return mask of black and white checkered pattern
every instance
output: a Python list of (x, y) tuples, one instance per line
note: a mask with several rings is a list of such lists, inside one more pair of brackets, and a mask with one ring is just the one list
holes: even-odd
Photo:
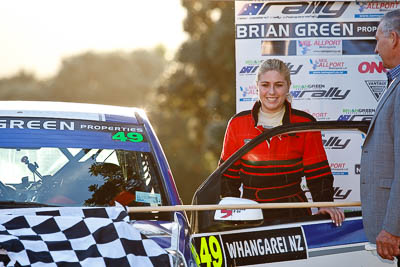
[(94, 207), (56, 207), (36, 208), (32, 208), (24, 209), (26, 208), (14, 209), (0, 209), (0, 215), (25, 215), (39, 216), (37, 215), (46, 216), (69, 216), (85, 218), (93, 217), (94, 218), (107, 218), (112, 220), (129, 222), (129, 217), (127, 213), (125, 208), (117, 203), (118, 206), (114, 207), (106, 207), (102, 208)]
[(0, 210), (0, 247), (6, 251), (11, 261), (6, 266), (113, 266), (170, 266), (172, 261), (170, 256), (154, 241), (145, 237), (129, 223), (128, 215), (122, 207), (110, 207), (108, 208), (48, 208), (28, 209)]

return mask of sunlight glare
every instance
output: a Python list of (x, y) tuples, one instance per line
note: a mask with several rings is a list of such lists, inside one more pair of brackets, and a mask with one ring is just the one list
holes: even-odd
[(53, 75), (57, 70), (62, 58), (91, 50), (96, 52), (117, 50), (128, 52), (138, 48), (152, 48), (160, 44), (164, 45), (168, 51), (175, 51), (186, 38), (181, 25), (186, 13), (179, 0), (154, 0), (150, 2), (146, 1), (118, 0), (114, 1), (100, 0), (87, 0), (83, 1), (71, 0), (6, 0), (0, 2), (0, 77), (6, 75), (12, 75), (21, 68), (31, 71), (39, 76)]

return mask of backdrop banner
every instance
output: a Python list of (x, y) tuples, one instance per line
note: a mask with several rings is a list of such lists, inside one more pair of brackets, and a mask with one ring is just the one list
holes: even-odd
[[(250, 109), (257, 99), (256, 76), (258, 65), (263, 61), (270, 58), (278, 58), (285, 62), (291, 71), (292, 84), (290, 89), (293, 99), (293, 107), (307, 112), (320, 121), (329, 120), (371, 120), (378, 102), (386, 90), (386, 70), (379, 56), (374, 53), (375, 45), (375, 33), (381, 17), (388, 11), (400, 8), (400, 2), (344, 1), (311, 2), (255, 1), (235, 1), (236, 52), (236, 112)], [(364, 136), (360, 134), (323, 132), (323, 141), (335, 180), (335, 201), (359, 201), (359, 169), (360, 151)]]

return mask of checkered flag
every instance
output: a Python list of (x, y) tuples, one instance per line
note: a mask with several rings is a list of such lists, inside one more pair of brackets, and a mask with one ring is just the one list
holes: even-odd
[(106, 218), (117, 221), (129, 221), (129, 217), (124, 206), (117, 204), (119, 206), (111, 207), (56, 207), (34, 208), (4, 209), (0, 209), (0, 215), (16, 215), (49, 216), (69, 216), (85, 218)]
[(91, 208), (65, 208), (49, 208), (27, 209), (0, 210), (0, 248), (7, 252), (10, 261), (6, 266), (121, 266), (169, 266), (172, 262), (171, 256), (154, 241), (145, 237), (129, 223), (128, 215), (123, 207)]

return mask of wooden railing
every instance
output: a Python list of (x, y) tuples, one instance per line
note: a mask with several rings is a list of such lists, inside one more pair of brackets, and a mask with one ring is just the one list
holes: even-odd
[(361, 206), (361, 202), (357, 201), (352, 202), (309, 202), (287, 203), (274, 203), (252, 204), (231, 204), (217, 205), (219, 204), (211, 205), (187, 205), (165, 206), (157, 206), (135, 207), (128, 207), (128, 213), (158, 212), (185, 211), (200, 211), (211, 210), (234, 209), (263, 209), (298, 208), (310, 208), (333, 207), (338, 207)]

